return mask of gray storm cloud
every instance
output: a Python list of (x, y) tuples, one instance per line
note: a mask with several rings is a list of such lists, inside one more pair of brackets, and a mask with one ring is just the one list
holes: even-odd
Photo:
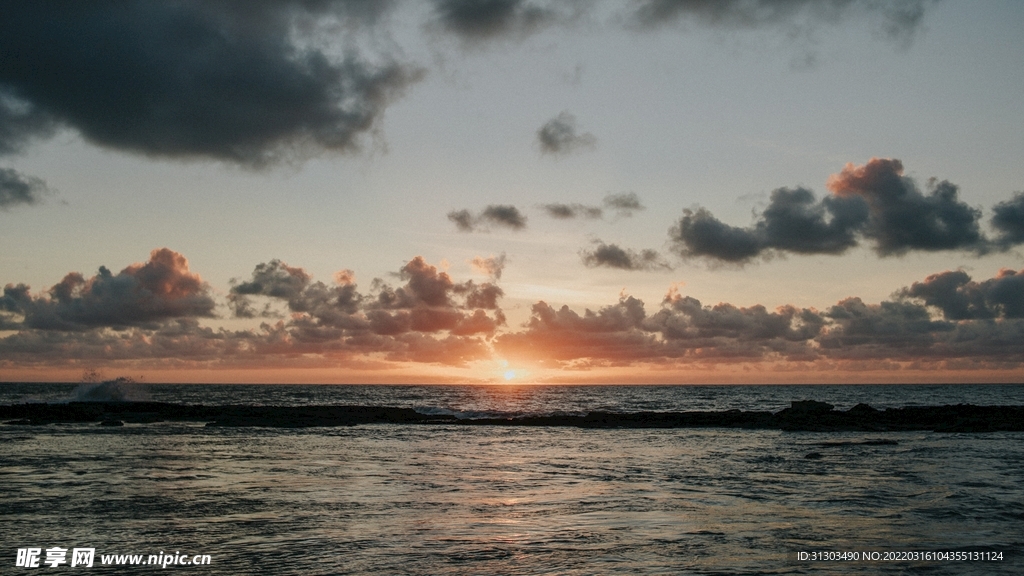
[[(332, 152), (358, 151), (363, 136), (375, 130), (388, 106), (423, 76), (423, 70), (401, 59), (402, 49), (372, 43), (381, 53), (367, 54), (351, 36), (376, 30), (389, 35), (390, 16), (402, 2), (355, 0), (232, 0), (148, 2), (133, 0), (122, 2), (25, 2), (6, 5), (0, 24), (0, 128), (0, 156), (18, 153), (66, 128), (78, 133), (87, 141), (106, 148), (158, 158), (216, 160), (257, 168)], [(929, 2), (912, 0), (882, 3), (871, 0), (726, 0), (719, 2), (691, 0), (647, 0), (609, 12), (593, 4), (564, 0), (434, 0), (423, 24), (476, 44), (512, 35), (525, 36), (553, 24), (566, 25), (598, 17), (617, 27), (629, 21), (634, 32), (686, 18), (705, 26), (734, 28), (772, 26), (790, 22), (832, 22), (854, 13), (880, 15), (887, 35), (908, 37), (919, 26)], [(596, 137), (578, 128), (572, 115), (565, 111), (539, 128), (537, 137), (544, 154), (559, 155), (595, 145)], [(0, 193), (7, 206), (23, 197), (9, 187)]]
[(6, 6), (0, 24), (0, 90), (0, 152), (21, 150), (33, 137), (47, 137), (57, 125), (72, 128), (89, 141), (105, 147), (157, 157), (182, 158), (210, 158), (252, 166), (326, 150), (343, 151), (356, 149), (359, 136), (372, 129), (390, 101), (419, 76), (417, 70), (392, 62), (374, 64), (352, 52), (340, 58), (330, 57), (303, 37), (304, 24), (318, 18), (353, 19), (371, 23), (379, 10), (364, 2), (242, 2), (218, 0), (209, 2), (21, 3)]

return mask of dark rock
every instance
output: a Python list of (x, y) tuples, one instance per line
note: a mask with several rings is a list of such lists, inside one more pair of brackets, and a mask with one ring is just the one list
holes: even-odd
[(820, 414), (829, 412), (834, 409), (834, 405), (828, 403), (811, 400), (804, 400), (802, 401), (792, 401), (789, 410), (794, 413), (807, 414)]
[[(187, 405), (153, 402), (73, 402), (65, 404), (32, 404), (0, 405), (0, 419), (15, 425), (38, 425), (61, 422), (93, 422), (116, 421), (138, 423), (165, 421), (205, 422), (214, 426), (253, 426), (276, 427), (344, 426), (375, 423), (433, 425), (568, 426), (584, 428), (696, 428), (703, 427), (765, 429), (779, 429), (789, 431), (893, 431), (926, 430), (951, 432), (1024, 431), (1024, 406), (975, 406), (969, 405), (891, 408), (879, 411), (863, 403), (847, 411), (836, 411), (831, 404), (814, 401), (794, 401), (790, 407), (773, 414), (769, 412), (732, 410), (715, 412), (643, 412), (621, 413), (597, 411), (582, 415), (556, 415), (507, 418), (459, 419), (453, 416), (425, 415), (408, 408), (368, 406), (217, 406)], [(882, 439), (860, 442), (865, 445), (890, 445), (896, 441)]]

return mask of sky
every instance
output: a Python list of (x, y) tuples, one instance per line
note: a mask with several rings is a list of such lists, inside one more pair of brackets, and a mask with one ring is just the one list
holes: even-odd
[(651, 0), (592, 2), (568, 0), (290, 0), (213, 2), (29, 3), (5, 9), (0, 36), (0, 381), (73, 381), (89, 370), (153, 382), (496, 383), (709, 383), (1024, 382), (1024, 29), (1024, 4), (1015, 1), (849, 0)]

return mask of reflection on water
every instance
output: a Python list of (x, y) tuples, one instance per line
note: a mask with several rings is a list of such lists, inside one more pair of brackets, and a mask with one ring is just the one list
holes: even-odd
[[(1024, 549), (1024, 446), (1020, 433), (946, 435), (929, 433), (798, 433), (728, 430), (607, 430), (383, 425), (296, 430), (225, 428), (161, 423), (108, 428), (92, 425), (0, 426), (0, 515), (4, 567), (13, 567), (16, 547), (95, 546), (98, 552), (212, 554), (211, 567), (177, 567), (180, 573), (227, 574), (513, 574), (844, 573), (1021, 574)], [(1007, 560), (1000, 564), (899, 564), (813, 565), (795, 563), (793, 552), (816, 549), (934, 550), (985, 547), (1003, 551)], [(895, 439), (899, 444), (861, 444), (874, 439)]]

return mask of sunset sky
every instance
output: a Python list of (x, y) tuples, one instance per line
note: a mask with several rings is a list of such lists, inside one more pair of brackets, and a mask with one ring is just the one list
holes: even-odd
[(1008, 1), (742, 0), (639, 0), (630, 2), (554, 0), (224, 1), (21, 4), (5, 7), (0, 33), (0, 381), (78, 379), (87, 368), (157, 382), (535, 382), (656, 383), (1023, 382), (1024, 361), (1024, 2)]

